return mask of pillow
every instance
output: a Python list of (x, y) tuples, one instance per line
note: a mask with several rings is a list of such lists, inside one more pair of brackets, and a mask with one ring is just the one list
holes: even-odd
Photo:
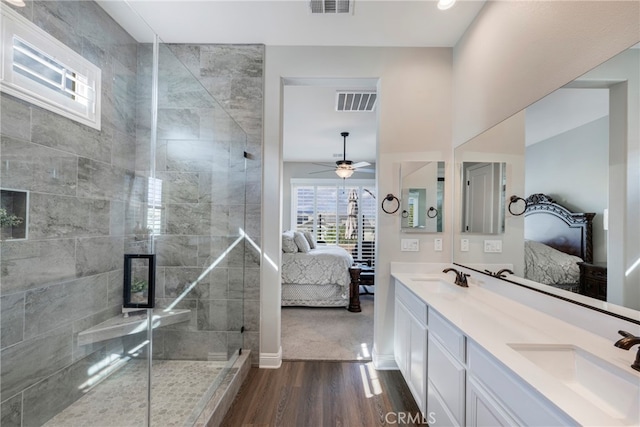
[(294, 240), (294, 232), (292, 231), (287, 231), (282, 234), (282, 248), (283, 252), (288, 253), (293, 253), (298, 252), (298, 247)]
[(309, 231), (304, 231), (303, 233), (308, 242), (311, 249), (315, 249), (317, 245), (312, 233)]
[(303, 233), (301, 232), (295, 231), (294, 234), (294, 240), (296, 244), (299, 251), (305, 253), (309, 252), (311, 249), (310, 245), (307, 239)]

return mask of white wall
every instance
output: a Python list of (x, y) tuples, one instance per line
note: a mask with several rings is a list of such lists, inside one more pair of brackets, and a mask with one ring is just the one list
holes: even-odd
[[(405, 160), (447, 161), (446, 177), (450, 176), (451, 148), (451, 98), (451, 48), (380, 48), (267, 46), (265, 64), (265, 86), (263, 228), (263, 263), (261, 279), (261, 367), (277, 367), (281, 356), (280, 339), (280, 242), (282, 187), (281, 147), (282, 133), (282, 98), (284, 78), (377, 78), (379, 92), (376, 178), (379, 198), (389, 193), (399, 195), (399, 163)], [(450, 248), (447, 244), (442, 252), (433, 252), (433, 240), (436, 234), (410, 235), (420, 240), (421, 252), (400, 252), (400, 215), (386, 215), (379, 210), (377, 238), (377, 257), (374, 335), (374, 355), (382, 364), (393, 363), (392, 333), (393, 323), (393, 287), (390, 282), (389, 265), (391, 261), (421, 261), (448, 262), (451, 258)], [(446, 211), (450, 211), (452, 180), (447, 180), (445, 191)], [(450, 224), (445, 223), (445, 231), (449, 232)]]
[(639, 30), (640, 3), (636, 1), (489, 1), (454, 49), (454, 126), (453, 133), (455, 146), (486, 130), (625, 49), (638, 42)]

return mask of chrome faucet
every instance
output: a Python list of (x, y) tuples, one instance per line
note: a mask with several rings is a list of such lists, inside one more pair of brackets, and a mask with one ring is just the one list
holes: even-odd
[(454, 283), (459, 286), (464, 287), (468, 287), (467, 277), (471, 276), (453, 268), (447, 268), (443, 270), (443, 274), (451, 271), (455, 272), (456, 276)]
[[(619, 329), (618, 333), (623, 336), (623, 337), (614, 344), (616, 347), (628, 350), (635, 345), (640, 345), (640, 337), (635, 336), (628, 332)], [(639, 348), (634, 362), (631, 366), (634, 370), (640, 371), (640, 346)]]

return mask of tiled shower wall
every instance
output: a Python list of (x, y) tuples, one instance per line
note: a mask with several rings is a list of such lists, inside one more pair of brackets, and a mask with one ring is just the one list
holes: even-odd
[[(167, 306), (180, 296), (178, 308), (191, 309), (191, 321), (187, 324), (170, 325), (154, 332), (154, 357), (166, 359), (222, 360), (241, 348), (252, 349), (253, 363), (257, 363), (259, 320), (259, 256), (254, 247), (243, 241), (226, 256), (225, 251), (237, 240), (240, 227), (259, 245), (260, 227), (262, 84), (263, 46), (245, 45), (171, 45), (161, 46), (159, 58), (158, 131), (155, 155), (156, 177), (162, 181), (162, 206), (164, 217), (161, 234), (155, 239), (159, 282), (164, 284), (157, 289), (158, 305)], [(140, 79), (138, 100), (149, 98), (150, 88), (144, 86), (151, 79)], [(198, 277), (214, 263), (216, 267), (203, 277)], [(140, 160), (150, 156), (140, 146)], [(198, 284), (181, 298), (186, 289), (197, 280)], [(152, 54), (146, 46), (140, 57)], [(244, 151), (251, 154), (245, 167)], [(210, 94), (218, 94), (220, 103), (213, 99)], [(144, 135), (147, 130), (139, 129), (139, 135)], [(254, 133), (245, 133), (245, 127)], [(145, 159), (138, 168), (145, 166)], [(142, 126), (149, 121), (141, 120)]]
[(6, 95), (1, 94), (1, 167), (0, 187), (30, 191), (28, 240), (3, 241), (1, 249), (1, 376), (2, 426), (39, 425), (83, 394), (77, 386), (86, 380), (88, 367), (103, 359), (108, 351), (119, 352), (120, 343), (84, 346), (77, 346), (78, 332), (116, 315), (122, 303), (122, 257), (125, 247), (125, 210), (134, 179), (135, 137), (135, 96), (137, 43), (93, 2), (57, 1), (33, 1), (17, 11), (102, 69), (102, 130), (98, 131)]
[[(262, 137), (264, 45), (168, 45), (172, 52), (197, 80), (200, 85), (218, 101), (212, 110), (214, 114), (199, 114), (201, 126), (205, 131), (200, 134), (200, 141), (213, 137), (217, 147), (229, 148), (229, 167), (221, 173), (215, 172), (218, 166), (214, 166), (211, 202), (213, 206), (211, 235), (214, 240), (212, 255), (217, 255), (222, 248), (217, 237), (227, 232), (231, 236), (237, 235), (237, 224), (244, 222), (244, 230), (256, 244), (260, 246), (261, 222)], [(259, 256), (255, 248), (245, 241), (244, 246), (244, 271), (239, 270), (239, 259), (232, 255), (228, 261), (226, 276), (223, 268), (215, 270), (220, 280), (212, 280), (210, 299), (199, 300), (199, 306), (205, 310), (197, 312), (199, 329), (218, 328), (219, 322), (224, 320), (219, 313), (227, 313), (229, 350), (240, 347), (252, 350), (252, 364), (258, 364), (259, 354), (259, 301), (260, 273)], [(178, 152), (180, 136), (175, 135), (161, 123), (180, 123), (178, 117), (187, 117), (185, 110), (192, 111), (198, 104), (177, 96), (180, 84), (169, 84), (166, 98), (159, 100), (159, 146), (166, 144), (166, 154)], [(243, 159), (239, 161), (243, 149), (252, 156), (246, 162), (246, 174), (242, 176)], [(241, 342), (233, 341), (240, 339), (235, 328), (242, 324), (245, 329)], [(242, 305), (242, 317), (238, 319), (237, 309)], [(228, 277), (228, 287), (226, 293), (224, 283)], [(172, 166), (167, 162), (166, 169), (171, 170)], [(239, 293), (244, 280), (244, 292)], [(227, 113), (236, 124), (230, 123)], [(221, 115), (221, 106), (226, 113)], [(224, 154), (216, 163), (225, 158)], [(244, 221), (239, 220), (244, 214)]]
[[(143, 189), (148, 161), (143, 149), (149, 145), (147, 99), (135, 96), (148, 81), (137, 62), (143, 63), (144, 50), (95, 3), (87, 1), (27, 1), (27, 7), (15, 10), (102, 68), (102, 131), (97, 131), (4, 94), (1, 95), (1, 187), (30, 191), (28, 241), (2, 241), (0, 303), (1, 327), (1, 426), (39, 425), (83, 394), (76, 386), (86, 379), (87, 368), (112, 352), (120, 352), (124, 343), (120, 341), (77, 347), (77, 333), (118, 314), (122, 303), (122, 255), (136, 243), (132, 234), (141, 200), (139, 189)], [(191, 152), (185, 157), (173, 127), (176, 110), (186, 107), (167, 97), (161, 105), (160, 125), (169, 126), (159, 130), (158, 153), (166, 168), (158, 168), (158, 175), (177, 191), (168, 194), (166, 234), (158, 240), (159, 305), (168, 303), (185, 281), (180, 277), (200, 271), (225, 242), (198, 231), (185, 230), (188, 215), (208, 216), (207, 225), (225, 230), (238, 218), (237, 200), (226, 200), (217, 195), (208, 196), (218, 206), (206, 212), (194, 211), (182, 180), (192, 172), (190, 160), (202, 156)], [(204, 335), (211, 343), (218, 339), (258, 352), (259, 266), (254, 250), (245, 245), (246, 269), (243, 273), (231, 256), (228, 262), (235, 267), (214, 272), (224, 276), (219, 288), (209, 286), (207, 293), (181, 302), (196, 309), (190, 325), (158, 334), (158, 356), (186, 358), (217, 352), (213, 347), (202, 347)], [(215, 47), (198, 47), (229, 55), (220, 61), (224, 72), (212, 78), (220, 89), (228, 88), (221, 100), (248, 132), (245, 149), (256, 157), (248, 163), (247, 180), (246, 230), (259, 246), (260, 208), (262, 69), (248, 86), (244, 77), (246, 70), (234, 66), (247, 50), (255, 55), (256, 63), (262, 66), (262, 47)], [(216, 333), (221, 324), (229, 325), (230, 320), (246, 327), (245, 335)], [(182, 249), (178, 241), (196, 247), (194, 263)], [(230, 158), (236, 137), (219, 135), (218, 141), (226, 141)], [(234, 320), (234, 305), (243, 304), (243, 318)], [(171, 84), (164, 93), (180, 93), (179, 87)], [(213, 189), (221, 174), (209, 173)], [(224, 116), (218, 107), (209, 105), (204, 107)], [(234, 181), (238, 176), (229, 170), (227, 179)], [(215, 116), (202, 116), (214, 123)]]

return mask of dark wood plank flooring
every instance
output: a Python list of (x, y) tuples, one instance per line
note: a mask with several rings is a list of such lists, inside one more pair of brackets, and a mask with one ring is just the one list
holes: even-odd
[(329, 426), (368, 426), (399, 425), (408, 426), (423, 425), (419, 410), (399, 371), (376, 371), (369, 362), (288, 361), (284, 361), (279, 369), (266, 369), (252, 368), (221, 425), (227, 427), (250, 426), (322, 427)]

